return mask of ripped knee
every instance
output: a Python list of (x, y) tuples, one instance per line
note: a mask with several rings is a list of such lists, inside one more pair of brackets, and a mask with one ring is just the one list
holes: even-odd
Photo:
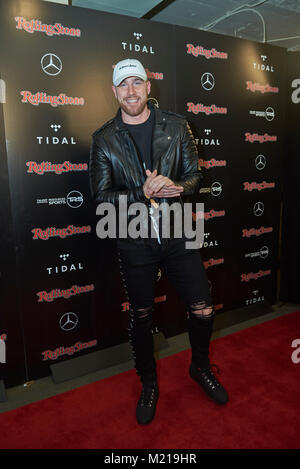
[(213, 318), (215, 314), (212, 306), (207, 304), (205, 301), (200, 301), (193, 303), (189, 306), (189, 310), (190, 314), (199, 319), (211, 319)]

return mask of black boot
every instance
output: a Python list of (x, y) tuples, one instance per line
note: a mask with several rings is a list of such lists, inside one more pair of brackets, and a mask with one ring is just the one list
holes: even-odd
[(209, 365), (209, 367), (204, 369), (198, 367), (192, 362), (190, 366), (190, 375), (203, 389), (206, 394), (215, 402), (219, 404), (226, 404), (228, 401), (228, 395), (225, 389), (217, 379), (212, 372), (212, 367), (216, 367), (218, 372), (220, 371), (216, 365)]
[(143, 384), (142, 391), (137, 405), (136, 412), (136, 416), (138, 424), (146, 424), (150, 423), (153, 419), (155, 415), (156, 406), (159, 396), (159, 392), (157, 382)]

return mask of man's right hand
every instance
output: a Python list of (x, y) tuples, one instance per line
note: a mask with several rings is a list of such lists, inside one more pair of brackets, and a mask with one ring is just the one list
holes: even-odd
[(179, 197), (182, 192), (183, 192), (184, 188), (180, 186), (175, 185), (173, 181), (166, 177), (161, 175), (157, 175), (157, 171), (156, 169), (152, 172), (147, 169), (146, 172), (147, 178), (143, 186), (144, 193), (147, 198), (154, 197), (160, 198)]

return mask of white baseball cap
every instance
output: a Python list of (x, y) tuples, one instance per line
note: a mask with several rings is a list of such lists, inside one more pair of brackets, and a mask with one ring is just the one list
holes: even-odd
[(142, 64), (138, 60), (134, 59), (126, 59), (121, 61), (116, 64), (113, 73), (113, 82), (114, 86), (117, 86), (125, 79), (132, 76), (140, 78), (147, 82), (147, 75), (145, 70)]

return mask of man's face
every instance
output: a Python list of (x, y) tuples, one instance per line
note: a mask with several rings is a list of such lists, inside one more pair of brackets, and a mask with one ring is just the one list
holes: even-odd
[(121, 108), (124, 112), (130, 116), (137, 116), (141, 114), (144, 110), (147, 104), (148, 95), (150, 92), (151, 85), (149, 81), (145, 81), (137, 77), (128, 77), (120, 83), (120, 85), (116, 87), (114, 85), (112, 88), (115, 96), (118, 101)]

